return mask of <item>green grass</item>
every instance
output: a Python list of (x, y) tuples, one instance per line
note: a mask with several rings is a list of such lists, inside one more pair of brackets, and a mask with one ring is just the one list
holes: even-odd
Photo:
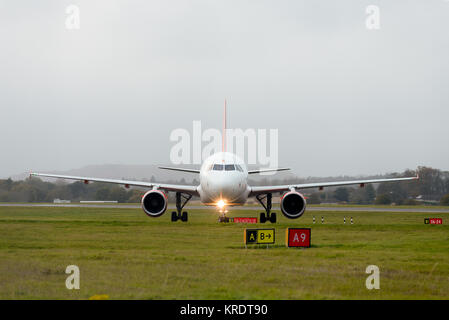
[[(148, 218), (140, 209), (8, 207), (0, 207), (0, 299), (87, 299), (92, 296), (106, 294), (112, 299), (378, 299), (449, 299), (449, 228), (447, 224), (437, 226), (423, 225), (424, 217), (443, 217), (443, 223), (447, 223), (449, 214), (436, 214), (393, 212), (306, 212), (302, 218), (295, 220), (284, 219), (279, 212), (276, 226), (277, 244), (270, 247), (243, 247), (243, 230), (246, 225), (232, 224), (218, 224), (215, 210), (189, 210), (189, 223), (170, 222), (170, 213), (156, 219)], [(285, 248), (285, 227), (312, 227), (312, 247), (308, 249)], [(73, 264), (79, 266), (81, 274), (81, 290), (68, 290), (65, 286), (65, 267)], [(380, 267), (380, 290), (366, 290), (366, 267), (372, 263)], [(233, 211), (232, 216), (256, 216), (256, 211)], [(355, 225), (348, 224), (350, 215), (354, 218)], [(325, 216), (325, 225), (320, 224), (321, 216)], [(317, 224), (312, 224), (312, 216), (317, 217)], [(347, 224), (343, 226), (343, 216), (347, 216)], [(268, 224), (257, 226), (272, 227)]]

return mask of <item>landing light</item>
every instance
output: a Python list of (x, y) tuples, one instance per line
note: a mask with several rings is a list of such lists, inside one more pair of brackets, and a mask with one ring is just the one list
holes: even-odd
[(220, 200), (217, 202), (217, 206), (221, 209), (224, 208), (225, 204), (225, 201), (224, 200)]

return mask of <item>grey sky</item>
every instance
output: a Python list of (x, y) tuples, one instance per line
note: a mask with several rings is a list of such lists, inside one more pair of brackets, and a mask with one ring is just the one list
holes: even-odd
[[(221, 127), (223, 99), (227, 97), (231, 128), (279, 128), (279, 165), (292, 167), (298, 176), (358, 175), (400, 171), (422, 165), (449, 170), (449, 36), (449, 1), (440, 0), (424, 1), (240, 1), (12, 1), (0, 0), (0, 143), (1, 147), (0, 178), (29, 170), (65, 170), (92, 164), (114, 163), (125, 164), (169, 164), (170, 132), (177, 128), (192, 129), (192, 120), (202, 120), (203, 128)], [(65, 29), (66, 8), (70, 3), (80, 7), (81, 30)], [(380, 30), (370, 31), (365, 28), (366, 6), (371, 4), (380, 7)]]

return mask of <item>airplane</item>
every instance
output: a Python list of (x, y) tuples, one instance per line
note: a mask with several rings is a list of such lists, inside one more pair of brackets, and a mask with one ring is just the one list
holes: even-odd
[(262, 186), (249, 186), (248, 181), (248, 175), (266, 172), (276, 172), (288, 170), (290, 168), (273, 168), (254, 170), (249, 170), (242, 159), (236, 155), (226, 151), (226, 142), (225, 138), (226, 126), (226, 102), (225, 100), (222, 142), (222, 151), (209, 156), (203, 163), (199, 170), (159, 166), (160, 169), (199, 174), (200, 185), (180, 185), (151, 182), (134, 181), (50, 174), (46, 173), (30, 173), (30, 176), (34, 176), (83, 181), (86, 185), (90, 182), (108, 183), (122, 185), (126, 188), (135, 187), (142, 187), (150, 189), (142, 196), (141, 204), (143, 211), (150, 217), (159, 217), (164, 214), (167, 208), (167, 192), (174, 192), (176, 196), (176, 211), (171, 212), (171, 221), (175, 222), (179, 220), (188, 222), (188, 213), (182, 210), (193, 196), (199, 197), (204, 205), (217, 207), (220, 213), (219, 222), (230, 222), (226, 215), (228, 207), (244, 205), (248, 199), (254, 197), (263, 207), (265, 211), (260, 213), (260, 223), (270, 222), (275, 224), (277, 220), (276, 212), (272, 212), (272, 196), (277, 193), (281, 194), (280, 203), (280, 210), (286, 218), (295, 219), (300, 218), (306, 210), (306, 199), (301, 190), (317, 188), (322, 191), (325, 187), (332, 187), (350, 185), (358, 185), (363, 188), (366, 184), (403, 181), (418, 180), (419, 176), (411, 177), (361, 180), (280, 185)]

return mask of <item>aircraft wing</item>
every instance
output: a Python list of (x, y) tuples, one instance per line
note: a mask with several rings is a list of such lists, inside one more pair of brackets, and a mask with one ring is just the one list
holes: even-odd
[(361, 180), (347, 181), (329, 182), (325, 182), (302, 184), (281, 185), (275, 186), (257, 186), (251, 187), (251, 191), (249, 196), (254, 196), (258, 194), (270, 193), (288, 191), (294, 189), (300, 189), (319, 188), (340, 186), (349, 185), (359, 185), (362, 187), (366, 184), (389, 182), (405, 181), (412, 180), (417, 180), (420, 178), (417, 176), (415, 177), (395, 178), (381, 179)]
[(109, 179), (89, 177), (71, 176), (40, 173), (30, 173), (30, 176), (35, 176), (64, 179), (82, 181), (85, 183), (94, 182), (109, 183), (123, 185), (127, 187), (133, 186), (151, 188), (156, 187), (156, 188), (168, 191), (181, 192), (195, 196), (199, 196), (197, 189), (197, 186), (185, 185), (178, 185), (159, 183), (153, 182), (133, 181), (129, 180)]

